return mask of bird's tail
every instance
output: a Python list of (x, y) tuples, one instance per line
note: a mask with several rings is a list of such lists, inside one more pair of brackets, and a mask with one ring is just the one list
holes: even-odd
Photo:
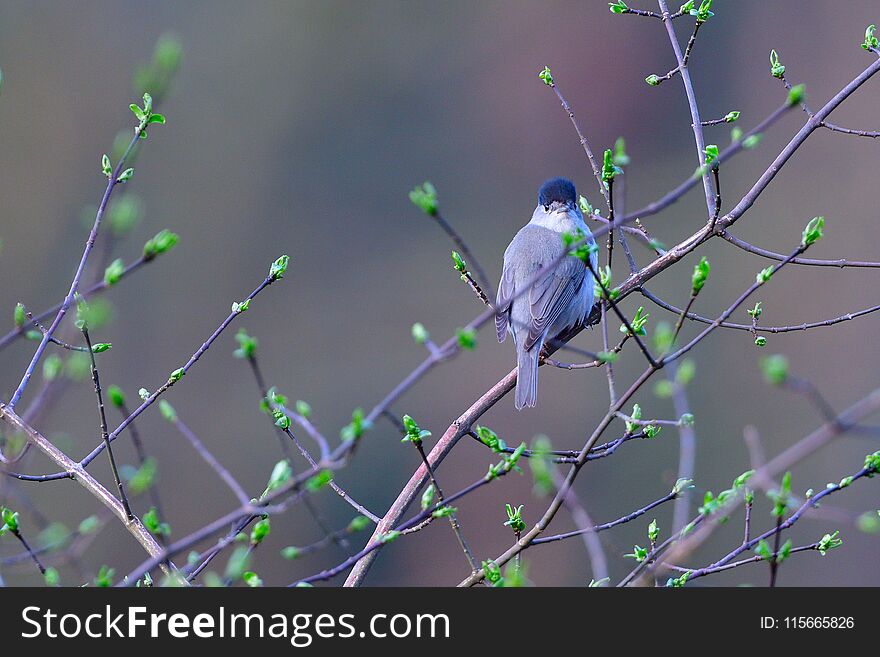
[(526, 406), (535, 407), (537, 400), (538, 368), (538, 361), (540, 353), (540, 345), (535, 345), (532, 350), (517, 350), (517, 378), (515, 396), (515, 406), (518, 411)]

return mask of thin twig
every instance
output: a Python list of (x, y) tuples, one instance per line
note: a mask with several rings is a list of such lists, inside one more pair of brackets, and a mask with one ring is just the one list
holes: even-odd
[(99, 411), (101, 436), (107, 449), (111, 469), (127, 519), (131, 520), (133, 516), (118, 470), (108, 436), (108, 427), (103, 397), (95, 355), (87, 326), (83, 324), (81, 330), (90, 355), (91, 372)]

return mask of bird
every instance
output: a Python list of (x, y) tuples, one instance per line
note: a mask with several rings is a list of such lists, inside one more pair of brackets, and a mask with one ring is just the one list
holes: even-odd
[[(578, 203), (575, 185), (567, 178), (557, 177), (546, 180), (539, 189), (537, 205), (529, 222), (518, 231), (504, 252), (502, 272), (495, 305), (495, 321), (498, 340), (503, 343), (509, 331), (515, 344), (517, 360), (517, 376), (514, 408), (534, 407), (537, 402), (538, 368), (541, 351), (545, 343), (567, 330), (584, 322), (589, 315), (594, 302), (594, 277), (592, 273), (597, 271), (597, 249), (591, 232), (585, 223)], [(591, 268), (576, 255), (563, 255), (572, 247), (564, 239), (566, 233), (590, 246), (589, 257)]]

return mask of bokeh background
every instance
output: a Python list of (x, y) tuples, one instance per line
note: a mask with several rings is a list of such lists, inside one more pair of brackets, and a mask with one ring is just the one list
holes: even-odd
[[(536, 74), (548, 64), (597, 151), (624, 135), (632, 162), (627, 169), (628, 207), (642, 206), (690, 176), (697, 164), (681, 80), (648, 88), (644, 76), (672, 69), (673, 55), (660, 22), (609, 13), (606, 2), (83, 2), (6, 2), (0, 23), (0, 64), (4, 76), (0, 106), (0, 304), (9, 324), (17, 300), (36, 310), (61, 300), (77, 263), (86, 231), (81, 214), (97, 203), (104, 185), (98, 163), (119, 130), (131, 124), (132, 70), (149, 59), (158, 36), (171, 30), (183, 43), (183, 63), (173, 91), (162, 107), (169, 124), (152, 130), (127, 191), (142, 200), (143, 220), (111, 254), (131, 262), (145, 240), (165, 226), (181, 234), (179, 247), (108, 293), (115, 319), (94, 337), (115, 347), (100, 358), (103, 382), (121, 385), (132, 399), (139, 387), (154, 388), (195, 349), (281, 252), (291, 255), (289, 275), (257, 300), (239, 323), (257, 337), (266, 377), (285, 394), (311, 403), (317, 425), (334, 438), (358, 405), (369, 408), (426, 356), (409, 334), (416, 320), (442, 341), (483, 309), (450, 268), (450, 244), (438, 227), (411, 205), (406, 192), (426, 179), (436, 184), (445, 216), (458, 229), (495, 279), (505, 245), (531, 214), (539, 182), (552, 175), (568, 175), (593, 202), (599, 201), (590, 169), (566, 115)], [(702, 29), (690, 65), (705, 120), (739, 109), (746, 130), (782, 103), (786, 93), (768, 73), (768, 51), (779, 50), (792, 83), (806, 82), (809, 102), (818, 107), (866, 66), (870, 56), (858, 47), (866, 25), (880, 19), (875, 1), (717, 1), (716, 16)], [(789, 251), (809, 217), (826, 215), (828, 236), (810, 254), (818, 258), (878, 259), (877, 142), (821, 132), (812, 136), (736, 228), (736, 234), (770, 249)], [(698, 370), (689, 392), (698, 438), (694, 502), (750, 467), (742, 429), (754, 424), (772, 456), (822, 422), (805, 400), (764, 384), (749, 334), (718, 331), (692, 354)], [(245, 363), (232, 357), (235, 330), (230, 330), (166, 399), (249, 491), (259, 495), (280, 452)], [(763, 353), (782, 353), (841, 410), (877, 386), (877, 315), (825, 329), (771, 336)], [(597, 370), (570, 372), (542, 368), (539, 408), (517, 413), (507, 398), (482, 419), (511, 444), (546, 433), (557, 448), (578, 448), (608, 405), (605, 377)], [(832, 499), (837, 518), (806, 518), (791, 533), (797, 545), (839, 528), (846, 546), (825, 556), (799, 554), (782, 568), (782, 585), (880, 585), (880, 536), (861, 532), (851, 519), (880, 505), (876, 483), (867, 481)], [(614, 457), (592, 463), (577, 481), (576, 491), (597, 523), (615, 518), (664, 495), (676, 478), (678, 434), (667, 427), (656, 440), (625, 445)], [(179, 538), (234, 507), (235, 500), (172, 427), (152, 410), (139, 423), (150, 453), (158, 459), (161, 491), (173, 535)], [(878, 303), (875, 270), (788, 268), (760, 293), (767, 324), (791, 324), (833, 317)], [(513, 364), (513, 350), (485, 329), (476, 350), (438, 368), (392, 408), (410, 414), (437, 435)], [(448, 525), (439, 523), (384, 550), (366, 581), (372, 585), (451, 585), (468, 570)], [(380, 421), (336, 480), (381, 516), (417, 464), (417, 455)], [(524, 504), (527, 523), (544, 511), (527, 471), (484, 488), (458, 505), (465, 534), (480, 559), (495, 556), (511, 543), (503, 503)], [(278, 519), (252, 566), (267, 583), (284, 584), (339, 562), (346, 555), (336, 546), (291, 563), (278, 556), (282, 546), (308, 544), (322, 535), (309, 515), (297, 508)], [(37, 426), (75, 457), (85, 455), (99, 440), (90, 381), (72, 383)], [(723, 242), (704, 247), (713, 274), (696, 310), (711, 316), (726, 307), (766, 263)], [(794, 111), (766, 133), (760, 146), (723, 165), (724, 209), (730, 209), (804, 121)], [(856, 471), (877, 438), (860, 434), (843, 438), (794, 469), (794, 488), (799, 493)], [(592, 575), (582, 542), (575, 538), (526, 552), (530, 579), (538, 585), (585, 585)], [(100, 506), (74, 482), (18, 485), (45, 519), (75, 525)], [(118, 523), (111, 522), (81, 558), (87, 574), (106, 563), (124, 574), (145, 556)], [(698, 189), (644, 225), (670, 245), (704, 222), (704, 199)], [(492, 458), (482, 447), (463, 440), (437, 473), (447, 492), (478, 479)], [(633, 566), (623, 555), (644, 538), (651, 516), (601, 535), (615, 581)], [(878, 130), (876, 79), (832, 115), (836, 123)], [(8, 399), (35, 346), (22, 340), (0, 354), (0, 388)], [(688, 295), (692, 258), (651, 282), (652, 291), (679, 305)], [(739, 517), (694, 555), (693, 567), (722, 555), (741, 540)], [(346, 525), (353, 511), (327, 489), (316, 502), (334, 528)], [(708, 584), (767, 584), (767, 570), (759, 566), (704, 580)], [(672, 417), (671, 403), (647, 390), (638, 398), (647, 416)], [(620, 386), (642, 371), (641, 356), (632, 348), (616, 366)], [(28, 565), (1, 569), (8, 584), (38, 583), (35, 568)], [(20, 466), (31, 474), (52, 471), (51, 463), (34, 453)], [(707, 143), (728, 144), (731, 126), (706, 128)], [(759, 493), (755, 527), (770, 527), (769, 502)], [(596, 330), (577, 337), (576, 344), (599, 351), (602, 336)], [(27, 506), (3, 481), (0, 495), (12, 505)], [(665, 536), (672, 518), (670, 505), (655, 514)], [(62, 581), (79, 585), (81, 575), (62, 564)], [(24, 511), (22, 531), (36, 531), (40, 520)], [(90, 471), (112, 484), (104, 457)], [(124, 463), (134, 459), (125, 438), (115, 448)], [(569, 514), (560, 512), (553, 529), (573, 528)], [(689, 18), (675, 23), (683, 43), (690, 31)], [(641, 244), (632, 246), (641, 265), (652, 256)], [(669, 315), (647, 302), (652, 324)], [(12, 538), (0, 542), (0, 555), (19, 550)], [(625, 304), (631, 314), (642, 301), (633, 296)]]

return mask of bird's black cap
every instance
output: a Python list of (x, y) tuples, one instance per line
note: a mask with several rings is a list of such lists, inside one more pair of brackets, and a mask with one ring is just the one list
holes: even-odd
[(555, 201), (561, 203), (572, 204), (576, 203), (576, 190), (574, 185), (569, 179), (561, 177), (549, 179), (543, 183), (538, 192), (538, 204), (546, 206)]

